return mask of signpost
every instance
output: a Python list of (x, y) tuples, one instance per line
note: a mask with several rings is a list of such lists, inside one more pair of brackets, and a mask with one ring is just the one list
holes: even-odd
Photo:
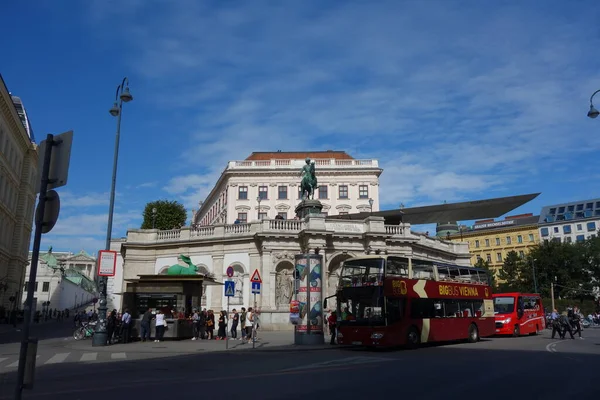
[(117, 251), (101, 250), (98, 257), (98, 269), (97, 276), (114, 276), (116, 272)]
[(34, 384), (35, 354), (37, 350), (37, 339), (29, 337), (31, 322), (34, 310), (34, 293), (42, 234), (47, 233), (53, 228), (58, 218), (60, 204), (58, 193), (52, 190), (66, 185), (67, 181), (73, 135), (72, 130), (58, 135), (48, 134), (46, 139), (39, 144), (39, 163), (41, 175), (36, 192), (40, 194), (34, 220), (35, 228), (31, 259), (29, 280), (27, 288), (27, 295), (24, 308), (25, 313), (22, 334), (14, 399), (18, 400), (22, 399), (22, 389), (32, 389)]
[[(229, 319), (229, 306), (230, 298), (235, 296), (235, 282), (231, 280), (227, 280), (229, 281), (225, 281), (224, 292), (226, 293), (224, 293), (227, 299), (227, 317), (225, 318)], [(226, 328), (226, 349), (228, 349), (228, 339), (229, 335), (227, 327)], [(233, 272), (233, 267), (229, 267), (227, 271), (228, 275), (229, 274), (229, 270), (230, 268)]]
[[(254, 307), (254, 313), (256, 316), (256, 295), (261, 293), (261, 289), (262, 279), (258, 270), (259, 269), (255, 269), (250, 280), (252, 286), (252, 290)], [(255, 346), (255, 332), (256, 326), (253, 321), (252, 333), (252, 337), (253, 349)]]

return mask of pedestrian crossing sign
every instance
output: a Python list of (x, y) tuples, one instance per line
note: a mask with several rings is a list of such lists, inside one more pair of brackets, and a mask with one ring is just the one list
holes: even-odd
[(225, 295), (227, 297), (234, 297), (235, 295), (235, 282), (233, 281), (225, 281), (225, 287), (224, 285)]

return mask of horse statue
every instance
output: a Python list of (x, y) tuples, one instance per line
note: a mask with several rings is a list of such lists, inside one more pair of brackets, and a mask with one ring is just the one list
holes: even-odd
[(181, 254), (178, 258), (188, 265), (188, 267), (182, 266), (181, 264), (177, 264), (170, 266), (167, 270), (167, 275), (196, 275), (198, 271), (198, 266), (194, 265), (189, 257)]
[(301, 184), (301, 196), (303, 200), (306, 199), (314, 198), (314, 193), (317, 186), (317, 179), (315, 173), (315, 162), (310, 160), (309, 158), (306, 158), (306, 165), (302, 167), (301, 173), (302, 177)]

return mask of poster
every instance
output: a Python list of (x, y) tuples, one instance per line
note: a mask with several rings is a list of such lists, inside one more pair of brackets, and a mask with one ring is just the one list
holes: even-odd
[[(299, 276), (299, 288), (297, 297), (298, 305), (298, 316), (296, 328), (297, 332), (308, 333), (323, 333), (322, 287), (322, 268), (320, 255), (300, 255), (296, 257), (296, 266)], [(310, 323), (310, 330), (307, 328)]]

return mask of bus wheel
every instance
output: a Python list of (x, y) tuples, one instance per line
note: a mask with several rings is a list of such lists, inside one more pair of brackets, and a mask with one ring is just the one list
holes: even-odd
[(469, 331), (468, 342), (470, 343), (474, 343), (478, 341), (479, 341), (479, 334), (477, 326), (475, 324), (471, 324), (469, 327)]
[(513, 331), (513, 337), (519, 337), (520, 335), (520, 329), (519, 325), (515, 325)]
[(420, 336), (419, 332), (417, 328), (413, 326), (409, 330), (407, 334), (406, 343), (408, 348), (413, 349), (417, 347), (420, 343)]

